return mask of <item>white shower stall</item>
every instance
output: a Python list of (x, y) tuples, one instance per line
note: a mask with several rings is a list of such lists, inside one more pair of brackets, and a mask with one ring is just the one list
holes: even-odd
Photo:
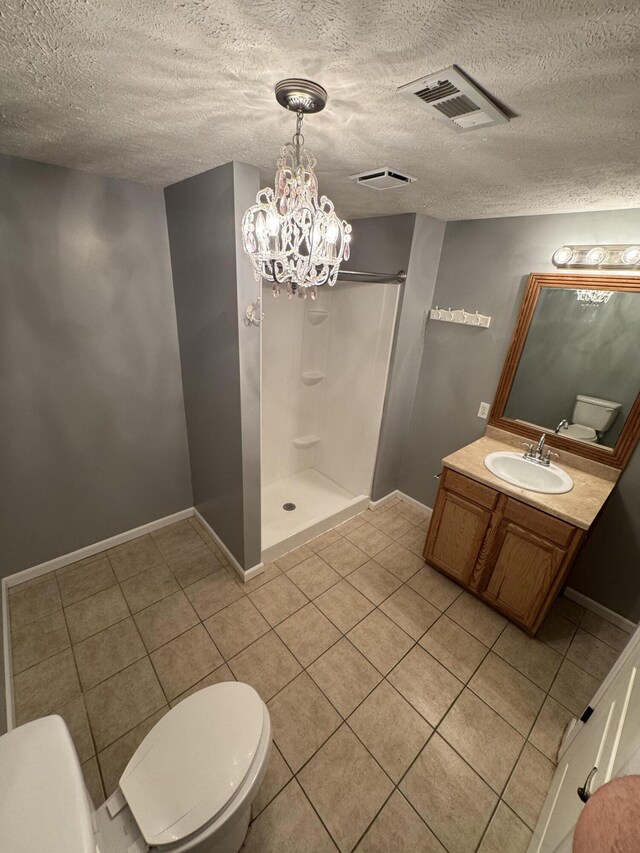
[(262, 363), (262, 560), (266, 563), (365, 508), (370, 500), (400, 289), (399, 284), (358, 281), (320, 288), (317, 300), (272, 296), (270, 285), (263, 285)]

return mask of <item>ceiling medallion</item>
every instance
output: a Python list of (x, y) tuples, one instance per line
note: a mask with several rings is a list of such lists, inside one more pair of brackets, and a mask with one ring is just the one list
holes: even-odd
[(279, 82), (275, 89), (276, 98), (283, 107), (297, 114), (296, 131), (291, 142), (282, 147), (278, 161), (274, 188), (264, 188), (257, 194), (256, 203), (247, 210), (242, 220), (242, 235), (244, 248), (251, 262), (256, 280), (263, 278), (274, 282), (273, 291), (277, 297), (284, 286), (290, 298), (296, 293), (304, 299), (309, 294), (313, 300), (317, 297), (317, 287), (326, 284), (333, 286), (336, 282), (341, 261), (349, 259), (352, 226), (337, 216), (332, 201), (323, 195), (318, 198), (318, 184), (314, 169), (317, 160), (305, 146), (302, 128), (304, 115), (322, 111), (327, 101), (327, 92), (318, 84), (304, 79), (288, 79)]

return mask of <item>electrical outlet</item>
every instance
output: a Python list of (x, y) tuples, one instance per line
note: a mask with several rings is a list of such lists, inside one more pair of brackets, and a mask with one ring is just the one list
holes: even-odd
[(485, 419), (487, 420), (491, 404), (483, 402), (481, 402), (478, 412), (478, 417)]

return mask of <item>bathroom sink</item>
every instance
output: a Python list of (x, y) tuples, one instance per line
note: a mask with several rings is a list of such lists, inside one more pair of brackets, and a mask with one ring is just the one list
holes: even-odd
[(501, 479), (515, 486), (532, 491), (550, 494), (558, 494), (570, 491), (573, 487), (573, 480), (564, 470), (553, 464), (546, 466), (534, 461), (525, 459), (523, 455), (515, 452), (499, 451), (488, 454), (484, 459), (485, 466), (494, 474)]

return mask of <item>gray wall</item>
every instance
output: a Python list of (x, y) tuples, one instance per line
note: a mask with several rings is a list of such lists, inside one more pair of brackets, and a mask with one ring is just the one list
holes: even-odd
[(241, 234), (242, 219), (247, 208), (255, 202), (256, 195), (260, 188), (259, 171), (251, 165), (234, 162), (234, 208), (238, 331), (243, 473), (243, 500), (245, 569), (261, 563), (261, 331), (256, 325), (247, 326), (245, 313), (247, 306), (262, 295), (262, 283), (255, 280), (250, 262), (244, 251)]
[[(230, 162), (165, 189), (185, 406), (190, 456), (194, 504), (244, 569), (260, 563), (259, 486), (259, 329), (242, 324), (240, 300), (248, 298), (247, 260), (238, 256), (236, 211), (251, 204), (258, 188), (257, 171)], [(252, 299), (260, 292), (257, 282)]]
[(373, 218), (354, 221), (352, 251), (349, 263), (343, 268), (379, 272), (396, 272), (403, 268), (407, 273), (407, 280), (402, 287), (382, 421), (372, 494), (374, 501), (398, 488), (398, 478), (409, 419), (414, 399), (420, 361), (424, 312), (431, 302), (445, 226), (443, 222), (421, 215), (405, 214), (394, 216)]
[[(435, 322), (428, 323), (416, 395), (401, 468), (398, 488), (432, 507), (437, 486), (433, 476), (440, 471), (442, 457), (482, 436), (487, 423), (476, 416), (480, 401), (492, 402), (529, 272), (552, 272), (551, 253), (562, 244), (634, 242), (640, 230), (640, 209), (453, 222), (447, 224), (433, 302), (441, 307), (464, 308), (493, 316), (490, 330)], [(569, 584), (599, 602), (634, 620), (640, 618), (640, 466), (638, 450), (577, 562)]]
[[(7, 730), (7, 711), (6, 704), (5, 683), (4, 660), (4, 654), (0, 654), (0, 735), (5, 733)], [(3, 619), (0, 611), (0, 636), (2, 636), (3, 624)], [(0, 651), (2, 651), (2, 643), (0, 643)]]
[(0, 419), (0, 575), (7, 575), (191, 506), (192, 500), (169, 253), (162, 191), (131, 183), (4, 156), (0, 158), (0, 372), (2, 415)]
[(640, 388), (640, 371), (631, 369), (633, 365), (640, 365), (640, 293), (613, 292), (606, 304), (590, 305), (578, 301), (574, 289), (542, 288), (505, 411), (506, 418), (523, 420), (553, 430), (565, 418), (571, 421), (573, 407), (578, 394), (619, 402), (621, 406), (614, 421), (600, 441), (604, 445), (613, 448)]

